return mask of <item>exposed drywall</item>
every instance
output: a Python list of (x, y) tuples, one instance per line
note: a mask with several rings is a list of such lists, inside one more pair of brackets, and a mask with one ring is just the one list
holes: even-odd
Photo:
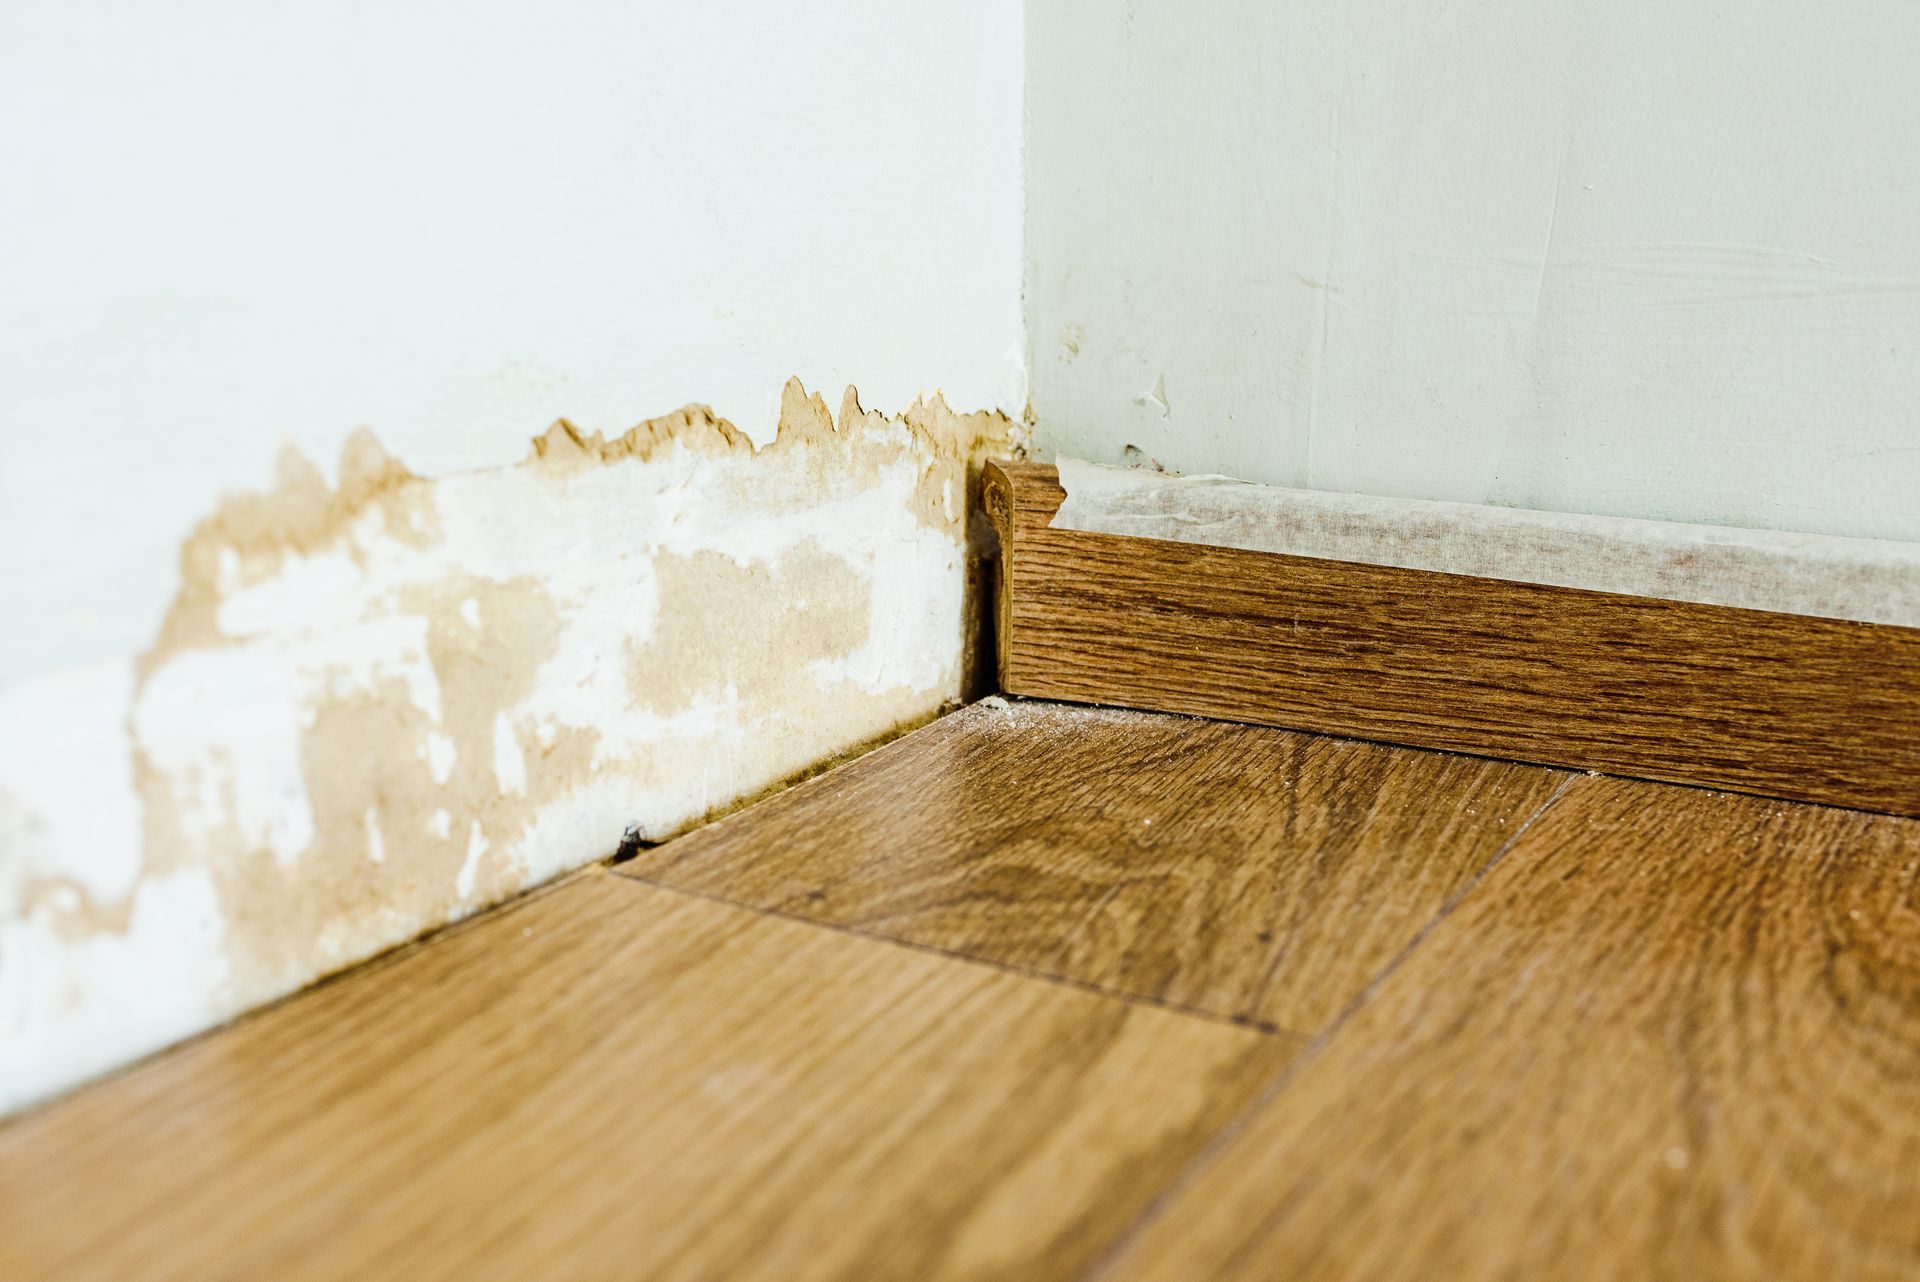
[(1783, 0), (1728, 5), (1709, 0), (1306, 1), (1040, 0), (1028, 6), (1027, 308), (1039, 445), (1109, 464), (1137, 453), (1174, 469), (1304, 488), (1920, 541), (1920, 74), (1920, 6), (1901, 0), (1812, 5)]
[(1920, 628), (1920, 543), (1708, 526), (1290, 489), (1212, 476), (1179, 476), (1060, 458), (1057, 472), (1066, 497), (1049, 522), (1051, 527), (1735, 607)]
[(348, 442), (333, 486), (297, 451), (284, 454), (272, 490), (229, 498), (200, 522), (179, 552), (181, 586), (152, 645), (138, 659), (69, 670), (0, 691), (0, 1112), (96, 1073), (612, 850), (626, 833), (653, 841), (844, 752), (927, 719), (964, 693), (976, 571), (969, 545), (969, 487), (983, 458), (1007, 453), (1010, 424), (999, 414), (956, 415), (938, 398), (895, 418), (863, 411), (849, 388), (838, 419), (792, 381), (783, 392), (777, 438), (763, 449), (703, 406), (651, 421), (614, 440), (556, 423), (520, 465), (425, 480), (361, 433)]
[(1020, 0), (948, 6), (873, 0), (708, 0), (688, 5), (612, 0), (343, 0), (263, 5), (237, 0), (66, 0), (0, 5), (0, 433), (0, 579), (7, 587), (0, 684), (127, 654), (146, 643), (176, 587), (171, 551), (222, 492), (257, 484), (285, 439), (328, 468), (356, 425), (375, 425), (389, 448), (429, 475), (487, 466), (511, 454), (530, 425), (565, 416), (589, 430), (624, 430), (638, 407), (705, 401), (759, 439), (771, 431), (786, 373), (832, 388), (856, 381), (877, 404), (905, 405), (934, 380), (958, 404), (1020, 409)]

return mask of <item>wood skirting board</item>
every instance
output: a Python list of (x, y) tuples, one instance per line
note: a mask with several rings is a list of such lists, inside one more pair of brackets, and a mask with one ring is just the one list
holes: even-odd
[(985, 501), (1002, 538), (997, 623), (1002, 687), (1011, 694), (1185, 713), (1911, 815), (1920, 811), (1920, 629), (1098, 533), (1049, 528), (1064, 495), (1052, 465), (989, 465)]

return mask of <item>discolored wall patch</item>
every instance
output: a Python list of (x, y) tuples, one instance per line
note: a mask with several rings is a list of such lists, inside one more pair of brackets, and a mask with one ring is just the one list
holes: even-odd
[[(681, 712), (703, 700), (731, 699), (773, 705), (804, 698), (810, 687), (818, 688), (811, 667), (854, 652), (868, 643), (873, 610), (871, 582), (857, 567), (811, 543), (767, 562), (740, 563), (720, 553), (702, 552), (685, 557), (664, 555), (654, 562), (661, 602), (655, 634), (643, 645), (628, 641), (627, 685), (632, 704), (665, 715)], [(755, 602), (770, 595), (786, 601), (789, 626), (778, 636), (755, 630)]]
[(429, 480), (412, 474), (362, 432), (348, 442), (334, 488), (304, 459), (288, 454), (273, 490), (226, 501), (182, 547), (182, 586), (151, 650), (0, 698), (0, 1110), (19, 1106), (614, 850), (627, 830), (655, 841), (849, 750), (928, 719), (964, 693), (973, 602), (968, 500), (981, 460), (1009, 452), (1009, 422), (997, 415), (957, 415), (936, 399), (895, 418), (863, 411), (850, 388), (837, 418), (795, 381), (785, 390), (777, 439), (763, 448), (701, 406), (651, 421), (612, 441), (556, 423), (518, 466)]

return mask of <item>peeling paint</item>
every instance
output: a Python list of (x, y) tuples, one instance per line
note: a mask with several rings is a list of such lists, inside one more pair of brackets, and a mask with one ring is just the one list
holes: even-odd
[[(978, 572), (968, 524), (980, 461), (1009, 452), (1011, 424), (1001, 415), (958, 415), (936, 398), (893, 418), (864, 410), (849, 388), (837, 418), (794, 380), (784, 389), (776, 438), (764, 447), (699, 405), (648, 421), (612, 441), (557, 422), (518, 466), (429, 480), (412, 474), (364, 431), (348, 440), (334, 488), (306, 458), (283, 454), (273, 489), (226, 500), (181, 547), (181, 588), (150, 650), (79, 684), (0, 702), (0, 1005), (0, 1109), (14, 1107), (318, 978), (634, 840), (657, 841), (834, 757), (927, 719), (965, 693)], [(175, 978), (143, 989), (140, 1018), (127, 1017), (128, 968)], [(22, 747), (66, 720), (69, 745), (49, 761)], [(85, 819), (103, 786), (125, 789), (104, 803), (117, 829)], [(127, 766), (119, 784), (94, 764), (117, 755)]]

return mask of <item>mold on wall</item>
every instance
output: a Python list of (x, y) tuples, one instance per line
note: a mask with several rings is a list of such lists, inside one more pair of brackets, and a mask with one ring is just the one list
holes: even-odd
[(520, 465), (430, 479), (414, 475), (364, 432), (347, 443), (334, 487), (307, 458), (287, 452), (272, 490), (229, 498), (199, 524), (180, 552), (182, 584), (153, 645), (136, 659), (67, 670), (0, 691), (0, 1111), (21, 1106), (614, 850), (624, 837), (656, 841), (840, 755), (929, 719), (967, 693), (977, 565), (968, 522), (979, 462), (1008, 453), (1010, 425), (1000, 414), (957, 415), (936, 397), (895, 418), (863, 410), (849, 388), (839, 414), (789, 381), (775, 439), (763, 448), (703, 407), (692, 406), (610, 440), (557, 422)]

